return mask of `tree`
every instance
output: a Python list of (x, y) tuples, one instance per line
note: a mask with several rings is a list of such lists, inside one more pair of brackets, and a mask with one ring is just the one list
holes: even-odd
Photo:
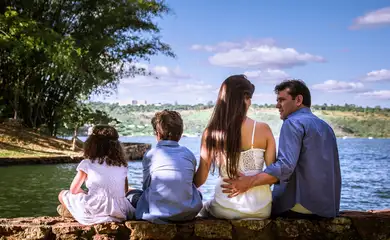
[(149, 60), (151, 56), (161, 53), (171, 57), (175, 56), (168, 45), (160, 41), (159, 28), (154, 20), (170, 12), (164, 1), (146, 0), (86, 0), (64, 1), (26, 0), (6, 0), (0, 3), (0, 82), (1, 86), (0, 95), (5, 97), (1, 103), (14, 111), (13, 117), (22, 119), (24, 124), (30, 127), (38, 127), (43, 124), (47, 125), (50, 133), (56, 136), (57, 129), (61, 124), (61, 120), (69, 111), (68, 106), (73, 106), (80, 100), (85, 100), (92, 94), (109, 94), (116, 89), (119, 79), (125, 77), (140, 74), (149, 74), (143, 69), (137, 67), (137, 62)]
[(63, 120), (63, 126), (67, 129), (73, 129), (73, 135), (72, 139), (73, 143), (72, 147), (74, 151), (76, 148), (76, 144), (78, 137), (79, 128), (87, 124), (92, 125), (99, 124), (120, 123), (117, 119), (110, 117), (106, 112), (98, 110), (93, 110), (85, 104), (79, 103), (73, 108), (69, 109)]

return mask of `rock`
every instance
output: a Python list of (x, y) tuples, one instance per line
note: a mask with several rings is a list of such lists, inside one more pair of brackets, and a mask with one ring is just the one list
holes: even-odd
[(235, 220), (235, 221), (211, 219), (197, 219), (191, 222), (172, 224), (158, 225), (143, 221), (129, 221), (122, 223), (108, 223), (84, 226), (69, 218), (55, 217), (21, 218), (5, 219), (0, 219), (0, 240), (13, 239), (93, 239), (97, 240), (120, 239), (142, 240), (149, 239), (238, 239), (260, 239), (285, 240), (289, 239), (322, 240), (334, 239), (339, 240), (390, 240), (390, 211), (367, 212), (347, 211), (341, 213), (339, 217), (332, 219), (311, 220), (303, 219), (291, 219), (281, 218), (261, 220)]
[(125, 159), (128, 160), (142, 160), (144, 154), (149, 150), (150, 150), (152, 145), (151, 144), (141, 143), (131, 143), (126, 142), (122, 143), (124, 149), (125, 155)]
[[(352, 211), (344, 212), (342, 216), (350, 218), (353, 226), (361, 237), (362, 239), (373, 240), (390, 240), (390, 210), (380, 210), (382, 211), (370, 212), (356, 212)], [(376, 229), (376, 231), (372, 230)]]
[(129, 221), (125, 223), (128, 228), (130, 229), (131, 233), (131, 239), (134, 240), (159, 239), (168, 240), (173, 239), (176, 235), (177, 232), (176, 227), (174, 224), (154, 224), (144, 221)]
[(233, 234), (233, 239), (268, 239), (271, 235), (272, 237), (272, 221), (270, 220), (265, 220), (261, 221), (257, 220), (233, 220), (235, 221), (231, 221), (233, 228), (234, 236)]
[(196, 237), (210, 239), (232, 239), (232, 226), (228, 221), (222, 220), (198, 220), (195, 224), (194, 232)]

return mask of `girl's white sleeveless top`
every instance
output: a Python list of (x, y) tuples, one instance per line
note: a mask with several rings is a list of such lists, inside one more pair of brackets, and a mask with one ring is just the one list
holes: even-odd
[[(223, 162), (220, 167), (221, 171), (219, 180), (216, 185), (214, 199), (208, 204), (207, 209), (210, 213), (216, 217), (228, 219), (257, 218), (265, 218), (270, 217), (272, 200), (272, 195), (269, 184), (251, 188), (246, 192), (230, 199), (227, 194), (222, 192), (221, 184), (223, 184), (223, 178), (227, 178), (226, 166)], [(256, 120), (254, 123), (252, 134), (251, 149), (241, 152), (238, 171), (247, 176), (250, 176), (262, 172), (265, 162), (264, 157), (265, 149), (253, 148)]]

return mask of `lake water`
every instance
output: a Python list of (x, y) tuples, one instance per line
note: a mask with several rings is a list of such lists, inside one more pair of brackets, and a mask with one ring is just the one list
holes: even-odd
[[(342, 189), (341, 210), (357, 210), (382, 209), (390, 207), (390, 139), (351, 139), (338, 139), (343, 184)], [(0, 167), (0, 217), (40, 216), (44, 215), (55, 216), (58, 203), (57, 196), (60, 190), (69, 188), (71, 182), (75, 174), (76, 164), (58, 164), (56, 165), (40, 165), (20, 166)], [(128, 178), (130, 185), (137, 188), (141, 188), (142, 174), (142, 162), (129, 162)], [(210, 175), (206, 183), (200, 188), (206, 201), (212, 197), (214, 186), (217, 176)], [(182, 138), (180, 143), (190, 148), (199, 159), (200, 139), (196, 137)], [(155, 145), (155, 137), (122, 137), (121, 140), (125, 142), (143, 142)]]

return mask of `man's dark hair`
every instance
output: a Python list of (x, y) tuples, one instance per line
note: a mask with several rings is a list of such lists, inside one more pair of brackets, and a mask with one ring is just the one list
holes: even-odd
[(274, 90), (277, 95), (280, 91), (286, 90), (284, 89), (289, 89), (289, 93), (292, 97), (295, 100), (296, 96), (301, 95), (303, 96), (303, 104), (307, 107), (311, 107), (311, 96), (310, 91), (307, 86), (302, 80), (297, 79), (294, 79), (290, 80), (286, 80), (277, 85), (276, 85)]
[(179, 141), (183, 132), (183, 121), (180, 114), (178, 112), (174, 111), (166, 110), (162, 110), (164, 111), (157, 112), (153, 118), (152, 118), (151, 122), (156, 135), (159, 133), (161, 138), (161, 140), (168, 140)]

